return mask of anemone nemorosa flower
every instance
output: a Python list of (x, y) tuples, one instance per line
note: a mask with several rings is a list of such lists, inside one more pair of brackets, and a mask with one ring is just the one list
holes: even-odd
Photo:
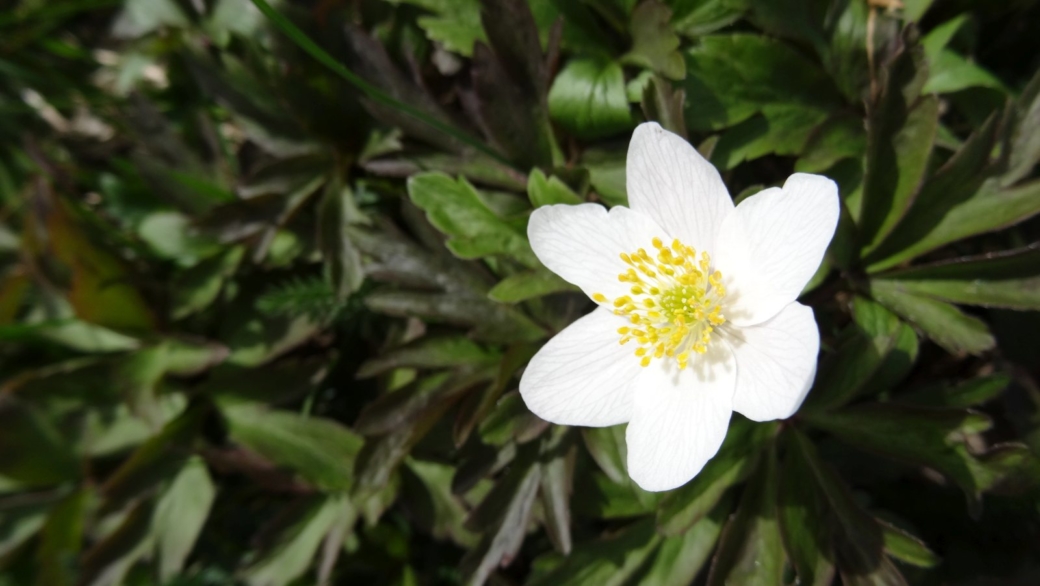
[(556, 335), (536, 354), (521, 377), (520, 392), (530, 411), (546, 420), (565, 425), (608, 426), (627, 422), (628, 473), (643, 489), (659, 491), (675, 488), (692, 479), (719, 450), (733, 410), (754, 421), (783, 419), (795, 414), (814, 380), (820, 335), (811, 309), (795, 301), (819, 266), (837, 225), (839, 208), (836, 184), (822, 175), (793, 174), (781, 188), (769, 188), (734, 205), (717, 171), (684, 140), (651, 122), (636, 128), (629, 147), (626, 170), (629, 208), (591, 204), (546, 206), (533, 211), (527, 231), (535, 254), (549, 269), (581, 289), (600, 306)]

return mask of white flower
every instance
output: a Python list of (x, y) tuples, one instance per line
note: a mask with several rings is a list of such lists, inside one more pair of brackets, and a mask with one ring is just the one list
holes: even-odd
[(675, 488), (692, 479), (717, 451), (725, 436), (732, 410), (756, 421), (783, 419), (797, 412), (814, 379), (820, 335), (811, 309), (795, 301), (818, 267), (837, 226), (839, 207), (836, 184), (823, 176), (796, 173), (780, 188), (769, 188), (734, 205), (717, 171), (684, 140), (651, 122), (635, 129), (627, 159), (627, 186), (630, 208), (618, 207), (608, 210), (596, 204), (546, 206), (533, 211), (527, 232), (536, 255), (549, 269), (580, 288), (600, 306), (556, 335), (536, 354), (521, 377), (520, 392), (531, 411), (546, 420), (565, 425), (610, 426), (627, 422), (628, 466), (631, 477), (644, 489), (657, 491)]

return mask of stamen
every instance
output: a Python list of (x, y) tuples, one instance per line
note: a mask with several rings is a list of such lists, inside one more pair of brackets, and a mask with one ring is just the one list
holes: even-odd
[[(617, 297), (612, 301), (614, 313), (627, 319), (636, 328), (625, 326), (617, 328), (621, 345), (635, 339), (639, 346), (634, 352), (642, 367), (647, 367), (653, 359), (674, 358), (681, 369), (687, 366), (692, 354), (704, 354), (716, 328), (727, 321), (721, 312), (721, 301), (726, 294), (720, 271), (711, 271), (711, 259), (707, 252), (696, 250), (674, 238), (668, 247), (661, 238), (655, 237), (650, 241), (656, 253), (653, 257), (643, 248), (618, 255), (630, 267), (617, 276), (620, 282), (631, 283), (630, 294)], [(592, 298), (601, 304), (609, 301), (603, 294), (595, 293)]]

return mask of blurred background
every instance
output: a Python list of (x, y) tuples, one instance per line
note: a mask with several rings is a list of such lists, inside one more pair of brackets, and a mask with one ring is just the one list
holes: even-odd
[[(1040, 585), (1040, 207), (1040, 0), (0, 0), (0, 586), (453, 585), (925, 584)], [(526, 241), (526, 218), (535, 206), (586, 201), (625, 206), (625, 155), (632, 128), (647, 119), (683, 135), (717, 166), (736, 201), (782, 181), (795, 171), (825, 174), (840, 183), (843, 218), (826, 260), (800, 299), (815, 310), (823, 341), (816, 384), (800, 412), (785, 422), (753, 423), (735, 414), (723, 449), (691, 483), (668, 493), (644, 493), (626, 476), (624, 428), (582, 429), (551, 425), (529, 413), (515, 389), (524, 365), (548, 338), (593, 307), (588, 298), (541, 266)]]

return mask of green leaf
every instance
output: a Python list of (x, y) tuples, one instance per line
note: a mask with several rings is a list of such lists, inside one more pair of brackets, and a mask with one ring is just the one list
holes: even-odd
[(787, 44), (763, 36), (750, 34), (709, 35), (687, 53), (688, 74), (681, 86), (686, 92), (685, 119), (691, 131), (716, 131), (747, 120), (767, 106), (782, 111), (794, 108), (825, 113), (841, 106), (842, 100), (826, 74), (814, 63)]
[(76, 562), (81, 550), (88, 514), (93, 504), (93, 493), (88, 489), (84, 488), (71, 492), (51, 509), (40, 534), (36, 552), (36, 566), (38, 570), (36, 582), (37, 586), (72, 586), (75, 582), (77, 566)]
[(488, 34), (487, 45), (477, 43), (473, 56), (472, 79), (475, 106), (483, 128), (493, 144), (497, 145), (521, 168), (550, 165), (563, 159), (555, 140), (549, 118), (547, 99), (549, 71), (539, 40), (539, 31), (528, 2), (513, 0), (487, 0), (480, 3), (481, 21)]
[(421, 378), (414, 383), (386, 394), (365, 405), (355, 423), (356, 432), (366, 435), (380, 435), (406, 428), (425, 413), (434, 404), (453, 400), (460, 394), (470, 390), (479, 385), (485, 385), (494, 377), (494, 367), (481, 369), (474, 372), (442, 373), (432, 374)]
[(492, 364), (498, 360), (499, 354), (480, 345), (465, 337), (459, 336), (437, 336), (424, 338), (413, 343), (391, 350), (365, 362), (358, 369), (356, 377), (360, 379), (384, 373), (392, 369), (404, 367), (431, 369), (459, 366), (479, 366)]
[(460, 546), (468, 548), (476, 545), (479, 537), (463, 526), (467, 511), (465, 502), (451, 491), (451, 483), (455, 468), (439, 463), (409, 458), (404, 469), (410, 472), (402, 475), (403, 481), (402, 487), (403, 495), (402, 503), (414, 517), (415, 523), (426, 532), (438, 539), (450, 539)]
[(782, 155), (798, 155), (802, 153), (814, 131), (828, 118), (826, 111), (798, 106), (768, 106), (761, 108), (762, 114), (754, 116), (736, 125), (724, 132), (713, 150), (711, 161), (722, 170), (729, 170), (747, 160), (753, 160), (769, 154)]
[(447, 50), (455, 52), (467, 57), (472, 56), (474, 43), (478, 41), (487, 41), (480, 19), (480, 2), (476, 0), (397, 0), (392, 3), (410, 4), (431, 12), (434, 15), (420, 16), (417, 20), (418, 25), (423, 29), (430, 40), (442, 43)]
[(250, 586), (282, 586), (290, 583), (304, 574), (310, 566), (325, 536), (342, 518), (356, 515), (354, 507), (345, 496), (310, 497), (306, 502), (300, 503), (291, 511), (292, 517), (278, 534), (275, 542), (254, 561), (241, 571), (241, 579)]
[(986, 417), (969, 411), (939, 410), (906, 406), (873, 404), (851, 408), (808, 419), (811, 424), (832, 433), (840, 439), (862, 449), (916, 465), (927, 466), (938, 471), (962, 488), (970, 499), (977, 499), (1000, 481), (999, 475), (994, 475), (992, 470), (969, 451), (966, 435), (987, 430), (992, 422)]
[(659, 122), (662, 127), (682, 137), (687, 139), (687, 128), (684, 115), (685, 90), (673, 88), (672, 84), (659, 76), (651, 76), (639, 96), (639, 100), (647, 120)]
[(653, 521), (646, 519), (628, 526), (616, 534), (595, 541), (580, 543), (570, 555), (552, 570), (527, 582), (526, 586), (581, 586), (591, 584), (599, 586), (622, 586), (633, 576), (658, 547), (663, 539), (655, 532)]
[(625, 425), (620, 425), (606, 427), (582, 428), (582, 435), (586, 448), (594, 460), (608, 477), (615, 483), (622, 483), (628, 481), (627, 464), (627, 446), (625, 442)]
[[(555, 549), (563, 555), (568, 555), (572, 548), (572, 540), (570, 499), (573, 491), (573, 478), (576, 453), (574, 446), (568, 439), (566, 427), (555, 427), (543, 445), (544, 452), (541, 463), (542, 472), (539, 495), (544, 517), (546, 531)], [(513, 395), (514, 401), (521, 402), (518, 395)]]
[(585, 201), (567, 185), (556, 176), (551, 176), (547, 178), (544, 172), (537, 168), (532, 170), (528, 178), (527, 191), (529, 199), (535, 208), (556, 204), (579, 204)]
[(93, 586), (120, 586), (133, 565), (153, 549), (153, 540), (150, 532), (155, 504), (154, 500), (148, 499), (135, 503), (121, 520), (116, 528), (101, 539), (93, 543), (89, 549), (82, 554), (78, 584), (89, 584)]
[(624, 72), (619, 64), (602, 58), (579, 58), (571, 60), (555, 78), (548, 96), (549, 111), (552, 118), (569, 132), (582, 139), (598, 138), (622, 132), (633, 126), (625, 89)]
[(463, 178), (456, 180), (442, 173), (425, 173), (409, 178), (408, 191), (412, 202), (425, 211), (430, 222), (449, 237), (447, 245), (452, 252), (461, 258), (472, 259), (493, 255), (508, 255), (529, 267), (538, 267), (539, 263), (531, 250), (522, 228), (497, 216), (482, 199), (474, 187)]
[(980, 234), (998, 230), (1024, 221), (1040, 213), (1040, 180), (1007, 188), (999, 188), (995, 181), (988, 181), (969, 199), (951, 209), (933, 226), (929, 232), (912, 245), (898, 253), (870, 266), (869, 271), (883, 270), (952, 242)]
[(514, 274), (502, 280), (488, 292), (488, 297), (495, 301), (503, 303), (516, 303), (551, 294), (567, 291), (577, 291), (577, 288), (550, 271), (543, 268)]
[(724, 498), (713, 510), (681, 535), (664, 538), (659, 547), (640, 578), (639, 584), (647, 586), (687, 586), (692, 583), (710, 557), (732, 507), (731, 499)]
[(728, 522), (722, 534), (718, 551), (715, 557), (707, 583), (709, 586), (731, 584), (784, 585), (783, 580), (786, 558), (777, 518), (776, 490), (777, 479), (775, 454), (771, 448), (768, 454), (759, 460), (758, 467), (742, 497), (736, 513)]
[(914, 267), (885, 275), (892, 282), (891, 286), (909, 293), (955, 303), (1024, 310), (1040, 310), (1040, 245), (1031, 245), (1023, 248), (971, 257), (963, 257), (931, 264)]
[[(264, 15), (271, 21), (298, 46), (322, 64), (354, 86), (379, 105), (399, 112), (437, 131), (464, 143), (485, 154), (508, 165), (508, 161), (496, 153), (482, 142), (458, 130), (451, 125), (419, 109), (399, 101), (365, 80), (348, 69), (308, 37), (288, 19), (277, 11), (265, 0), (252, 0)], [(458, 5), (451, 1), (452, 6)]]
[(644, 66), (674, 80), (682, 80), (686, 75), (686, 66), (683, 56), (678, 50), (681, 41), (669, 25), (673, 13), (666, 5), (657, 0), (643, 0), (634, 10), (629, 21), (630, 31), (633, 41), (632, 49), (622, 57), (622, 61)]
[(690, 482), (676, 490), (667, 493), (662, 499), (657, 512), (658, 529), (665, 535), (676, 535), (686, 531), (712, 510), (728, 489), (745, 479), (754, 467), (761, 447), (777, 430), (775, 423), (755, 424), (736, 416), (731, 422), (727, 436), (717, 455), (708, 462), (700, 473)]
[(4, 393), (0, 399), (0, 475), (30, 488), (54, 485), (74, 480), (79, 477), (80, 463), (67, 442), (43, 413), (35, 407)]
[(377, 291), (366, 296), (365, 302), (373, 311), (400, 316), (416, 316), (435, 323), (447, 323), (472, 327), (471, 335), (476, 339), (491, 342), (535, 341), (546, 336), (545, 331), (524, 315), (506, 306), (495, 303), (487, 299), (481, 300), (458, 295), (447, 294)]
[(743, 15), (745, 8), (743, 1), (723, 0), (688, 0), (680, 1), (676, 0), (669, 3), (673, 10), (672, 25), (675, 30), (681, 34), (692, 37), (696, 37), (708, 34), (733, 23)]
[(215, 256), (204, 260), (192, 267), (176, 275), (172, 288), (173, 296), (171, 314), (174, 319), (181, 319), (204, 309), (214, 302), (227, 281), (235, 274), (245, 254), (245, 248), (241, 246), (234, 246)]
[[(991, 171), (991, 154), (997, 142), (998, 117), (993, 115), (965, 141), (953, 156), (927, 180), (905, 216), (882, 245), (872, 252), (867, 259), (871, 271), (891, 266), (923, 252), (917, 244), (939, 226), (950, 211), (974, 197)], [(887, 256), (891, 258), (876, 263)]]
[(779, 473), (779, 480), (777, 492), (777, 515), (781, 535), (788, 558), (797, 575), (798, 582), (807, 586), (828, 586), (834, 582), (834, 536), (829, 533), (829, 510), (825, 499), (814, 476), (813, 468), (808, 456), (791, 434), (787, 438), (783, 463)]
[(885, 551), (890, 555), (908, 564), (920, 567), (929, 568), (934, 567), (940, 563), (941, 559), (924, 544), (921, 540), (891, 524), (878, 520), (883, 532)]
[(834, 408), (845, 404), (857, 397), (886, 390), (893, 378), (900, 378), (912, 364), (916, 354), (916, 335), (891, 312), (881, 305), (863, 297), (856, 297), (853, 302), (854, 323), (844, 330), (837, 345), (837, 351), (823, 359), (813, 388), (804, 407), (806, 411)]
[(951, 353), (966, 352), (976, 354), (989, 350), (994, 346), (995, 341), (984, 322), (961, 312), (953, 305), (925, 297), (918, 296), (904, 290), (897, 281), (876, 280), (871, 282), (870, 293), (879, 302), (920, 328), (928, 337)]
[(167, 581), (182, 571), (186, 560), (200, 535), (216, 496), (216, 488), (202, 459), (195, 457), (187, 462), (160, 498), (156, 506), (153, 527), (158, 551), (160, 580)]
[(944, 49), (934, 58), (929, 60), (929, 78), (923, 90), (928, 93), (951, 93), (974, 87), (982, 87), (1005, 91), (1005, 86), (999, 79), (987, 70), (949, 49)]
[(205, 409), (198, 407), (191, 407), (164, 426), (162, 430), (144, 443), (109, 476), (101, 489), (108, 507), (115, 509), (144, 493), (158, 484), (176, 474), (190, 455), (190, 450), (206, 413)]
[(839, 114), (829, 118), (814, 131), (808, 139), (795, 166), (795, 171), (809, 173), (818, 173), (826, 171), (843, 159), (859, 159), (866, 148), (866, 135), (861, 117)]
[(911, 40), (903, 40), (908, 45), (895, 55), (883, 70), (881, 95), (871, 109), (867, 124), (866, 170), (861, 210), (858, 223), (867, 254), (881, 244), (907, 212), (924, 180), (938, 128), (939, 106), (937, 97), (920, 94), (927, 72), (922, 48)]
[(272, 410), (261, 404), (240, 403), (224, 407), (223, 412), (228, 424), (230, 438), (279, 465), (296, 471), (306, 480), (322, 490), (346, 490), (353, 485), (353, 464), (362, 444), (361, 438), (338, 422), (320, 417), (307, 417), (290, 411)]

